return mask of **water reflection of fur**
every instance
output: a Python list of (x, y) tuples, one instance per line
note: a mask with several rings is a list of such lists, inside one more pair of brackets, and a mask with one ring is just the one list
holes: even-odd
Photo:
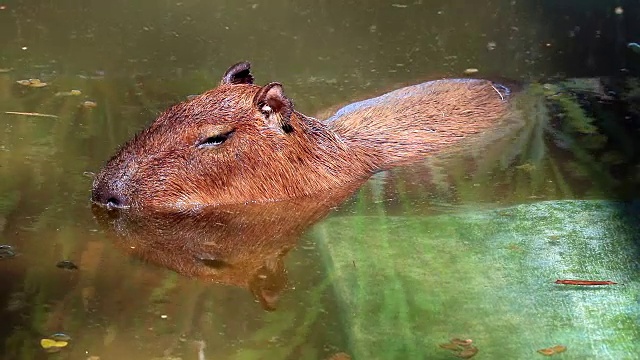
[(287, 287), (287, 273), (283, 261), (284, 257), (295, 245), (302, 232), (325, 215), (353, 192), (361, 184), (355, 183), (331, 194), (320, 198), (304, 198), (273, 203), (220, 206), (187, 213), (162, 213), (158, 212), (138, 213), (129, 211), (111, 212), (95, 205), (94, 214), (99, 222), (120, 249), (144, 260), (170, 269), (185, 276), (198, 278), (206, 281), (248, 289), (265, 310), (274, 310), (281, 294)]

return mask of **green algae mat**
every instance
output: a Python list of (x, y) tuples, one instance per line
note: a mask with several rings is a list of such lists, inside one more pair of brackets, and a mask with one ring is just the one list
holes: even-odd
[[(538, 350), (558, 345), (566, 346), (566, 351), (552, 355), (558, 359), (636, 359), (640, 357), (640, 261), (639, 204), (603, 201), (551, 201), (499, 209), (420, 217), (357, 216), (330, 218), (314, 228), (312, 235), (317, 239), (332, 277), (352, 355), (356, 359), (455, 359), (462, 352), (445, 349), (452, 338), (469, 339), (478, 351), (473, 359), (525, 359), (546, 358)], [(607, 280), (619, 283), (614, 285), (582, 286), (555, 284), (557, 279)]]

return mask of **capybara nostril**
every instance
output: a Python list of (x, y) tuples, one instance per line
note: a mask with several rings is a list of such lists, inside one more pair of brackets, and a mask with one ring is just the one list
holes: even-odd
[(112, 209), (115, 208), (123, 208), (127, 206), (125, 204), (124, 206), (124, 201), (121, 200), (121, 198), (113, 196), (109, 198), (108, 198), (106, 202), (107, 209), (108, 208)]
[(128, 208), (129, 206), (126, 195), (117, 189), (121, 187), (109, 181), (104, 181), (104, 177), (98, 177), (93, 185), (91, 200), (98, 205), (103, 206), (109, 209), (113, 209)]
[[(98, 192), (94, 191), (92, 199), (93, 202), (102, 206), (104, 206), (109, 209), (115, 209), (128, 208), (128, 204), (125, 197), (121, 194), (107, 193)], [(96, 194), (102, 194), (97, 196)]]

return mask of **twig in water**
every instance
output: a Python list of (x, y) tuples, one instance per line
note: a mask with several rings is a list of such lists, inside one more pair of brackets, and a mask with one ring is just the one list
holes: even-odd
[(19, 112), (9, 111), (5, 111), (4, 114), (17, 115), (30, 116), (39, 117), (58, 118), (58, 116), (56, 115), (51, 114), (47, 114), (31, 112)]
[(555, 281), (556, 284), (571, 285), (591, 286), (598, 285), (614, 285), (618, 283), (611, 281), (584, 280), (564, 279), (560, 279)]

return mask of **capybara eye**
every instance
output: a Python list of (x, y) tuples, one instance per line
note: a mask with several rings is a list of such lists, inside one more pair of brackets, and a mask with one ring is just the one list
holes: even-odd
[(200, 148), (207, 148), (216, 147), (222, 145), (233, 133), (233, 131), (229, 131), (229, 132), (218, 134), (204, 138), (197, 143), (197, 147)]

